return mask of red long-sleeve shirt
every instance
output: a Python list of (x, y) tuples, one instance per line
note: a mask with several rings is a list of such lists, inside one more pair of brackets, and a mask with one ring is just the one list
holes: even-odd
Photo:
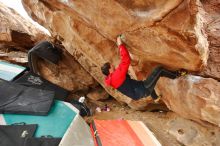
[(121, 44), (118, 48), (119, 48), (121, 60), (120, 59), (120, 63), (116, 69), (105, 78), (105, 82), (107, 86), (112, 86), (113, 88), (117, 88), (121, 86), (124, 81), (125, 81), (127, 72), (130, 64), (130, 58), (129, 53), (126, 48), (125, 45)]

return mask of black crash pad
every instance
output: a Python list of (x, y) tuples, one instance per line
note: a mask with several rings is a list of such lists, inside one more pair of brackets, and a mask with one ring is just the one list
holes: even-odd
[(48, 61), (54, 64), (57, 64), (58, 62), (61, 58), (61, 50), (51, 43), (47, 41), (43, 41), (39, 43), (30, 50), (29, 49), (28, 56), (28, 60), (29, 66), (31, 71), (36, 73), (37, 72), (36, 63), (38, 57), (39, 57)]
[(29, 125), (0, 125), (0, 146), (23, 146), (24, 143), (26, 138), (34, 137), (33, 136), (36, 130), (37, 126), (36, 124), (31, 124)]
[(11, 82), (0, 80), (0, 113), (16, 113), (25, 114), (42, 115), (46, 115), (49, 111), (54, 99), (54, 93), (55, 92), (46, 90), (38, 89), (33, 88), (20, 85)]
[(24, 146), (58, 146), (61, 140), (61, 138), (27, 138), (26, 140), (25, 138)]
[(29, 87), (45, 90), (47, 90), (54, 91), (55, 93), (55, 99), (60, 100), (65, 100), (69, 93), (69, 91), (67, 91), (67, 90), (60, 87), (48, 81), (42, 77), (32, 72), (28, 72), (30, 73), (25, 74), (13, 82), (20, 84), (21, 85), (23, 85)]

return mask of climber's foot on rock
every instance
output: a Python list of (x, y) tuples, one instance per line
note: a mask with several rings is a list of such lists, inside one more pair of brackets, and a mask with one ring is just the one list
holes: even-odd
[(177, 77), (186, 76), (188, 75), (188, 71), (183, 69), (181, 69), (177, 71)]
[(159, 104), (159, 102), (162, 96), (160, 94), (155, 100), (154, 98), (154, 103)]

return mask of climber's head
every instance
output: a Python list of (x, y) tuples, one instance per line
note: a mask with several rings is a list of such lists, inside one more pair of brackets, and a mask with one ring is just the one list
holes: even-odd
[(107, 76), (115, 70), (115, 67), (111, 64), (108, 62), (104, 64), (103, 65), (101, 68), (102, 73)]

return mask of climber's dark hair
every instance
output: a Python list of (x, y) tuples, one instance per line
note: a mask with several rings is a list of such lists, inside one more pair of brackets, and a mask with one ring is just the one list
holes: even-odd
[(109, 70), (111, 67), (109, 62), (108, 62), (104, 64), (103, 65), (101, 68), (102, 73), (107, 76), (109, 75)]

